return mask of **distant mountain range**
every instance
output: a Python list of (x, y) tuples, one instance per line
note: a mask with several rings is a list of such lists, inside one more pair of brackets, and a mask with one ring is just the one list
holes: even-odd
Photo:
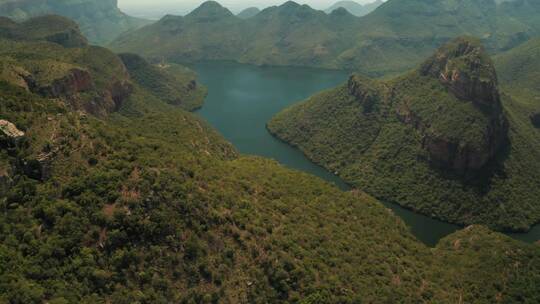
[(72, 19), (78, 23), (82, 31), (90, 42), (98, 44), (106, 44), (122, 33), (126, 31), (138, 28), (149, 23), (149, 21), (129, 16), (120, 11), (117, 6), (117, 0), (0, 0), (0, 16), (8, 17), (19, 21), (38, 16), (49, 14), (55, 14), (64, 16)]
[(185, 17), (166, 16), (156, 23), (123, 35), (110, 45), (116, 50), (134, 52), (154, 60), (192, 61), (197, 60), (231, 60), (262, 65), (287, 65), (310, 66), (353, 70), (375, 76), (400, 72), (414, 67), (444, 42), (461, 35), (472, 35), (480, 38), (490, 52), (497, 52), (511, 48), (540, 33), (540, 3), (536, 1), (522, 0), (498, 4), (493, 0), (465, 0), (461, 1), (433, 0), (428, 4), (423, 0), (389, 0), (370, 14), (358, 18), (344, 9), (337, 9), (329, 14), (290, 1), (278, 6), (266, 8), (252, 18), (243, 19), (236, 16), (216, 2), (206, 2)]
[(259, 9), (255, 7), (249, 7), (251, 8), (246, 8), (246, 9), (242, 11), (238, 14), (237, 15), (239, 18), (246, 19), (253, 17), (259, 13), (260, 13), (260, 9)]
[(328, 14), (335, 10), (339, 8), (343, 8), (352, 14), (359, 17), (366, 15), (373, 11), (378, 7), (384, 3), (382, 0), (377, 0), (374, 2), (363, 5), (358, 3), (354, 1), (340, 1), (328, 8), (324, 11)]

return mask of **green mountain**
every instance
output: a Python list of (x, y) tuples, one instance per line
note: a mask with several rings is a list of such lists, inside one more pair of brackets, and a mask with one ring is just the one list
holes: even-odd
[(5, 16), (19, 21), (38, 16), (52, 14), (64, 16), (72, 19), (80, 25), (82, 31), (91, 42), (97, 44), (105, 44), (111, 41), (124, 32), (138, 28), (149, 23), (148, 21), (128, 16), (120, 11), (117, 6), (117, 0), (0, 0), (0, 16)]
[(113, 48), (120, 52), (133, 52), (148, 58), (152, 61), (160, 61), (164, 59), (177, 62), (203, 60), (235, 60), (260, 64), (283, 65), (318, 65), (331, 60), (332, 55), (337, 49), (344, 48), (344, 44), (351, 44), (338, 37), (344, 37), (355, 29), (351, 24), (357, 21), (355, 17), (347, 13), (339, 12), (329, 15), (312, 9), (306, 5), (299, 5), (293, 2), (288, 2), (280, 6), (267, 8), (254, 17), (245, 20), (237, 17), (217, 3), (209, 1), (184, 17), (167, 16), (158, 22), (133, 32), (123, 35), (112, 44)]
[[(167, 92), (166, 97), (183, 94), (148, 82), (155, 75), (168, 81), (172, 76), (132, 55), (117, 56), (105, 49), (90, 46), (68, 47), (42, 39), (21, 41), (1, 36), (0, 47), (4, 68), (0, 88), (0, 303), (287, 303), (429, 302), (438, 303), (475, 302), (539, 302), (540, 247), (519, 242), (479, 226), (472, 226), (442, 240), (436, 248), (429, 248), (417, 241), (401, 221), (374, 199), (359, 191), (343, 192), (315, 177), (287, 169), (273, 161), (238, 154), (235, 149), (198, 117), (173, 104), (175, 99), (161, 100), (155, 92)], [(115, 85), (114, 75), (131, 85), (131, 89), (116, 107), (97, 112), (75, 107), (73, 102)], [(53, 80), (66, 71), (68, 66), (86, 72), (95, 84), (84, 89), (74, 84), (58, 95), (23, 84), (20, 79)], [(50, 71), (31, 69), (30, 62), (53, 67)]]
[(260, 13), (260, 9), (259, 9), (255, 7), (251, 7), (245, 9), (236, 15), (240, 18), (243, 19), (248, 19), (253, 17), (259, 13)]
[(359, 17), (365, 16), (373, 11), (378, 7), (384, 3), (382, 0), (377, 0), (374, 2), (363, 5), (358, 3), (354, 1), (341, 1), (337, 2), (333, 5), (324, 11), (329, 14), (335, 10), (339, 8), (343, 8), (352, 14)]
[(309, 158), (334, 172), (350, 183), (382, 200), (395, 202), (424, 214), (448, 221), (462, 224), (481, 223), (496, 229), (511, 230), (525, 230), (540, 220), (540, 206), (537, 202), (540, 170), (540, 141), (519, 101), (499, 90), (497, 76), (491, 61), (478, 41), (470, 38), (459, 38), (442, 47), (416, 70), (388, 81), (377, 81), (357, 76), (352, 76), (347, 84), (317, 95), (278, 114), (268, 125), (269, 130), (280, 138), (300, 148)]
[(170, 104), (176, 105), (188, 111), (192, 111), (201, 107), (207, 92), (204, 88), (197, 83), (195, 73), (188, 69), (182, 66), (174, 64), (168, 64), (152, 65), (139, 56), (134, 54), (125, 53), (119, 55), (127, 69), (131, 77), (135, 81), (158, 98)]
[[(458, 36), (469, 35), (480, 37), (490, 52), (498, 52), (510, 49), (540, 34), (540, 7), (536, 1), (522, 0), (497, 4), (494, 0), (465, 0), (461, 1), (443, 0), (389, 0), (370, 14), (361, 18), (355, 17), (344, 9), (336, 9), (328, 15), (304, 5), (300, 5), (290, 1), (280, 6), (267, 8), (255, 16), (245, 20), (234, 16), (216, 2), (206, 2), (185, 18), (168, 16), (154, 24), (124, 35), (112, 43), (112, 48), (121, 52), (133, 52), (157, 61), (164, 59), (177, 62), (201, 60), (232, 60), (261, 65), (292, 65), (347, 69), (374, 76), (381, 76), (405, 71), (419, 64), (442, 44)], [(213, 18), (200, 19), (195, 16), (209, 14), (214, 11), (222, 12)]]
[(48, 16), (36, 17), (30, 22), (23, 22), (19, 24), (8, 18), (0, 17), (0, 36), (13, 40), (44, 40), (57, 43), (67, 47), (74, 47), (85, 46), (87, 42), (86, 38), (81, 34), (78, 25), (74, 22), (64, 17), (49, 15)]
[(532, 105), (540, 106), (540, 88), (537, 83), (540, 79), (540, 39), (532, 39), (516, 48), (500, 54), (495, 57), (495, 63), (500, 75), (501, 84), (514, 96), (520, 96), (522, 100), (528, 99)]

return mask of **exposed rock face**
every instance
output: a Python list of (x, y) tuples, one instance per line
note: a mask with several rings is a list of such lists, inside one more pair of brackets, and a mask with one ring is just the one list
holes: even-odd
[[(36, 84), (32, 75), (25, 75), (24, 78), (30, 90), (42, 96), (56, 98), (62, 98), (72, 106), (77, 109), (81, 109), (89, 113), (100, 116), (104, 116), (111, 112), (118, 110), (122, 104), (132, 93), (133, 87), (129, 81), (129, 77), (126, 73), (122, 75), (123, 79), (111, 80), (110, 84), (103, 88), (97, 88), (91, 75), (88, 71), (77, 68), (72, 68), (64, 77), (53, 80), (50, 85), (42, 86)], [(91, 100), (84, 99), (78, 94), (86, 91), (96, 91), (96, 97)]]
[(479, 147), (475, 147), (469, 143), (453, 141), (444, 137), (430, 136), (424, 136), (423, 147), (429, 152), (431, 161), (436, 165), (445, 168), (449, 168), (460, 173), (469, 173), (480, 169), (490, 161), (499, 150), (499, 148), (505, 141), (504, 133), (507, 131), (501, 127), (497, 130), (489, 130), (490, 133), (487, 134), (487, 141)]
[(498, 89), (498, 82), (495, 68), (480, 43), (471, 39), (463, 38), (458, 38), (442, 48), (430, 59), (423, 64), (420, 70), (421, 75), (436, 77), (459, 99), (470, 101), (479, 105), (498, 108), (500, 107), (500, 97)]
[(435, 78), (448, 89), (449, 93), (464, 102), (470, 102), (482, 112), (487, 118), (487, 125), (482, 127), (483, 137), (474, 141), (466, 139), (447, 136), (443, 130), (437, 130), (430, 126), (425, 126), (422, 120), (404, 106), (397, 111), (402, 121), (412, 124), (424, 134), (423, 147), (429, 154), (431, 163), (444, 168), (467, 174), (482, 168), (495, 156), (507, 139), (508, 123), (503, 113), (497, 81), (497, 76), (491, 61), (480, 44), (474, 40), (466, 38), (458, 38), (440, 49), (434, 56), (424, 63), (419, 71), (421, 75)]
[(105, 98), (112, 100), (113, 104), (112, 110), (118, 110), (126, 99), (130, 96), (133, 90), (133, 85), (128, 81), (117, 81), (113, 83), (108, 91), (105, 95)]
[(7, 137), (15, 139), (24, 136), (24, 132), (20, 131), (14, 124), (6, 120), (0, 120), (0, 130), (2, 134), (0, 135), (3, 135)]
[(20, 139), (24, 137), (25, 133), (21, 131), (12, 123), (6, 120), (0, 120), (0, 149), (8, 149), (8, 151), (16, 146)]
[(103, 91), (98, 94), (100, 95), (89, 101), (85, 101), (81, 104), (77, 105), (78, 108), (82, 108), (86, 112), (98, 116), (105, 116), (110, 113), (118, 110), (124, 102), (131, 94), (133, 90), (133, 86), (129, 81), (125, 80), (118, 80), (113, 82)]
[(77, 93), (89, 90), (94, 86), (93, 82), (92, 77), (89, 72), (76, 68), (71, 69), (67, 75), (59, 79), (54, 80), (49, 86), (38, 88), (39, 93), (46, 96), (53, 97), (70, 96)]

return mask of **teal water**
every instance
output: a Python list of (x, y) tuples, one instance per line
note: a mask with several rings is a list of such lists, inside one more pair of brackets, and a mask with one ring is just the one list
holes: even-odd
[[(204, 118), (213, 126), (242, 153), (262, 156), (274, 159), (287, 167), (313, 174), (334, 184), (344, 191), (352, 188), (330, 172), (308, 160), (301, 151), (282, 142), (268, 133), (265, 124), (277, 113), (293, 103), (303, 100), (317, 92), (334, 87), (345, 82), (348, 76), (347, 72), (293, 67), (259, 67), (228, 62), (205, 62), (191, 66), (198, 74), (200, 82), (210, 90), (204, 105), (197, 113)], [(396, 204), (383, 203), (407, 224), (418, 239), (431, 246), (435, 245), (441, 238), (461, 228), (462, 227), (432, 219), (403, 208)], [(525, 241), (534, 241), (540, 239), (540, 227), (536, 226), (529, 234), (511, 234), (511, 236)]]

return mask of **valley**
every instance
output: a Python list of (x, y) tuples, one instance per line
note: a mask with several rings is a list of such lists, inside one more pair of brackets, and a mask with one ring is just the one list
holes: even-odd
[[(185, 16), (168, 15), (155, 22), (132, 17), (119, 10), (117, 0), (0, 0), (0, 289), (0, 304), (141, 303), (223, 304), (250, 303), (345, 304), (364, 303), (540, 303), (540, 225), (533, 226), (540, 220), (540, 104), (538, 100), (539, 34), (538, 1), (527, 0), (388, 0), (359, 18), (342, 7), (327, 13), (291, 1), (257, 10), (250, 7), (237, 16), (217, 2), (205, 2)], [(358, 7), (349, 1), (340, 5)]]

